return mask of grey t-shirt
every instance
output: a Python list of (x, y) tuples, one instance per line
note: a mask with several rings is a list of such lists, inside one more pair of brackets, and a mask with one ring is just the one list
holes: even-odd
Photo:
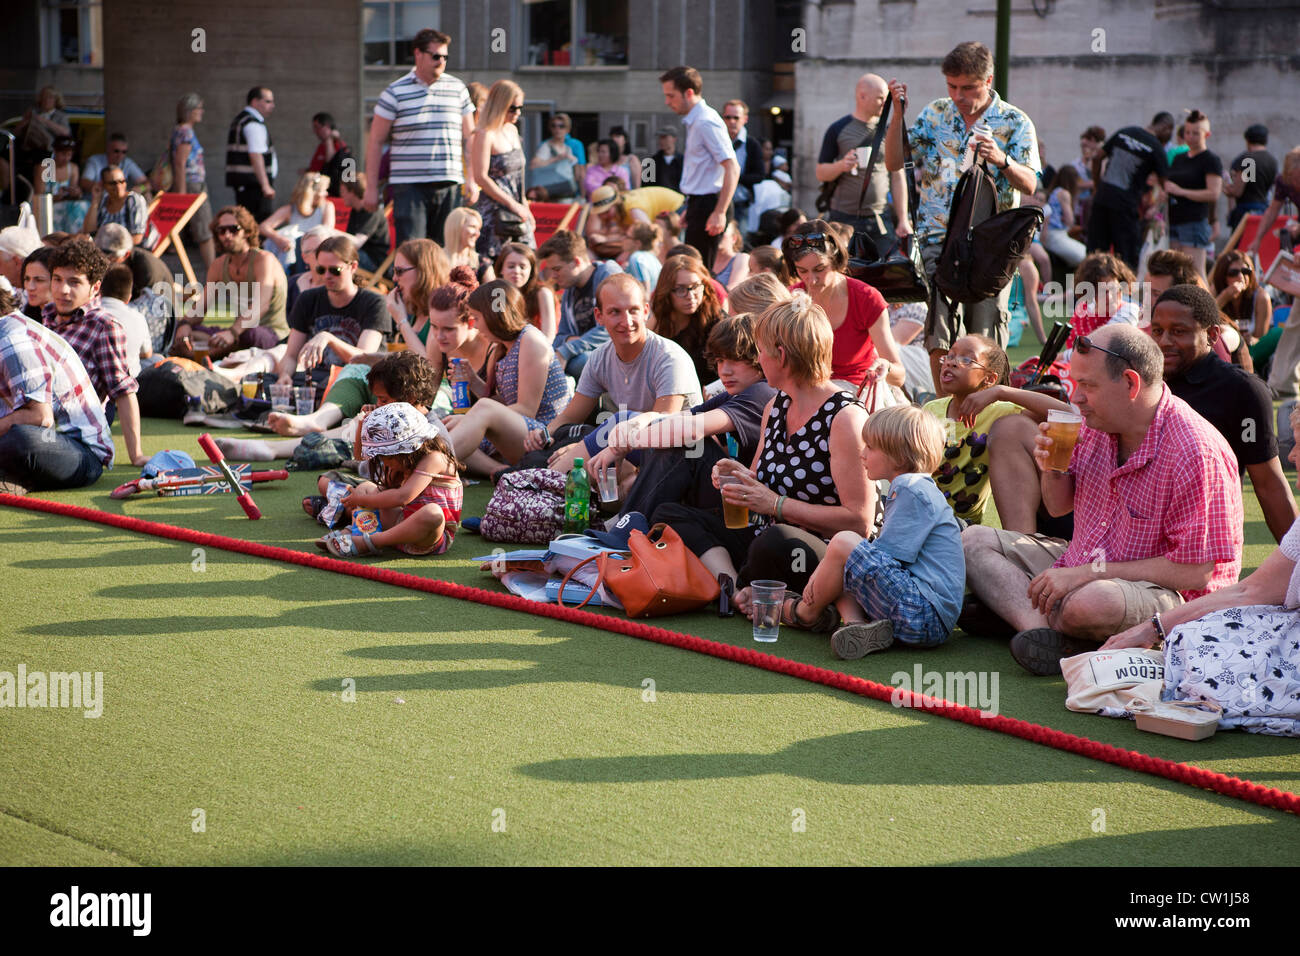
[[(843, 174), (838, 180), (830, 201), (831, 210), (854, 217), (879, 214), (884, 211), (890, 187), (889, 174), (882, 155), (874, 167), (871, 181), (864, 196), (861, 191), (865, 169), (860, 167), (856, 172)], [(865, 123), (850, 114), (834, 123), (827, 131), (818, 161), (824, 163), (836, 161), (849, 151), (862, 145), (865, 138), (871, 146), (876, 129), (876, 121)]]
[(634, 412), (650, 411), (659, 396), (684, 395), (687, 408), (701, 403), (701, 391), (691, 358), (678, 344), (647, 330), (647, 339), (637, 358), (630, 363), (624, 363), (619, 359), (612, 342), (607, 342), (594, 351), (585, 366), (577, 386), (577, 393), (596, 399), (607, 392), (616, 405)]

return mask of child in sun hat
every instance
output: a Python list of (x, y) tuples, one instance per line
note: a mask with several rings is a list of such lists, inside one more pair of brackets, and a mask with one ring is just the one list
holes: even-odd
[(341, 502), (350, 515), (356, 509), (376, 509), (383, 530), (370, 533), (355, 533), (350, 529), (331, 531), (316, 543), (337, 558), (379, 553), (381, 547), (390, 546), (410, 555), (442, 554), (450, 548), (460, 521), (463, 493), (459, 472), (463, 467), (450, 446), (423, 413), (409, 403), (397, 402), (380, 406), (367, 415), (361, 427), (361, 447), (376, 479), (356, 486)]

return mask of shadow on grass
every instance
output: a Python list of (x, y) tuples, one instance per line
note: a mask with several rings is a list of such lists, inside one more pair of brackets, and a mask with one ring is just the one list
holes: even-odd
[[(539, 638), (563, 638), (543, 643), (474, 642), (450, 640), (444, 644), (392, 645), (349, 650), (346, 656), (382, 660), (443, 662), (514, 661), (524, 666), (509, 668), (452, 669), (427, 672), (322, 678), (309, 685), (316, 691), (336, 693), (342, 677), (355, 678), (357, 693), (473, 691), (545, 684), (598, 683), (621, 688), (641, 686), (646, 652), (627, 642), (637, 640), (584, 628), (578, 637), (572, 626), (559, 622), (546, 622), (535, 631)], [(811, 694), (821, 692), (818, 686), (799, 680), (774, 681), (767, 673), (749, 668), (735, 668), (723, 661), (697, 661), (674, 654), (667, 664), (654, 667), (659, 692), (721, 695), (754, 694)]]
[[(955, 861), (945, 865), (972, 866), (1058, 866), (1115, 865), (1118, 860), (1131, 864), (1148, 859), (1179, 860), (1201, 866), (1241, 866), (1242, 862), (1239, 847), (1274, 847), (1271, 860), (1253, 865), (1296, 865), (1300, 860), (1300, 844), (1296, 840), (1296, 823), (1293, 818), (1279, 818), (1273, 811), (1255, 807), (1260, 822), (1227, 826), (1151, 831), (1132, 834), (1099, 834), (1067, 843), (1037, 848), (1020, 853)], [(1123, 915), (1128, 911), (1117, 908), (1114, 915)], [(1261, 836), (1260, 826), (1268, 827), (1268, 833)], [(1152, 915), (1149, 907), (1143, 915)]]

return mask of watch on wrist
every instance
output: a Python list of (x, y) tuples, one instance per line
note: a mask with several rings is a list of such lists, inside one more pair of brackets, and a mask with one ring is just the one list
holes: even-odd
[(1152, 616), (1150, 620), (1156, 635), (1162, 643), (1166, 640), (1167, 636), (1160, 618), (1159, 611)]

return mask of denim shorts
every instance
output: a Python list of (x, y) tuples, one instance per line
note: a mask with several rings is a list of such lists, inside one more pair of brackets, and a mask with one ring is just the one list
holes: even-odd
[(1181, 244), (1195, 248), (1207, 247), (1210, 243), (1211, 227), (1208, 220), (1199, 220), (1194, 222), (1172, 225), (1170, 229), (1170, 237)]

